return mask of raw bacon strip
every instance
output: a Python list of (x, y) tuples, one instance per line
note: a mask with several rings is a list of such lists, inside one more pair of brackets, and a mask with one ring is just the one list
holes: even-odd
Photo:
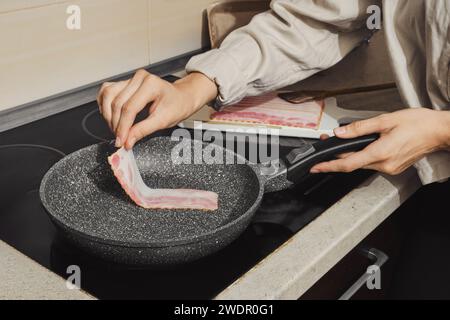
[(211, 115), (211, 120), (223, 122), (247, 122), (272, 125), (291, 127), (318, 129), (321, 119), (324, 106), (324, 101), (313, 101), (300, 104), (292, 104), (283, 100), (273, 93), (255, 97), (247, 97), (237, 104), (223, 108), (220, 112), (216, 112)]
[(183, 189), (152, 189), (146, 186), (141, 176), (132, 151), (122, 148), (107, 159), (114, 174), (124, 190), (135, 203), (140, 206), (147, 209), (189, 209), (214, 210), (218, 210), (218, 195), (213, 192), (197, 190)]

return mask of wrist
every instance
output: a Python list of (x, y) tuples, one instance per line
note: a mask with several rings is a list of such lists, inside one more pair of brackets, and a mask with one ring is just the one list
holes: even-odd
[(208, 103), (216, 98), (218, 94), (218, 89), (216, 84), (206, 76), (202, 73), (194, 72), (179, 80), (174, 83), (177, 88), (182, 91), (185, 96), (186, 102), (187, 100), (192, 112), (194, 112), (198, 110)]
[(441, 115), (441, 118), (443, 122), (443, 126), (442, 128), (443, 134), (441, 139), (442, 141), (443, 148), (450, 151), (450, 111), (440, 111)]

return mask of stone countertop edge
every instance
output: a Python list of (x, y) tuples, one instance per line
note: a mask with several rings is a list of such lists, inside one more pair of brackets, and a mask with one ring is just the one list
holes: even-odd
[(66, 286), (66, 280), (47, 269), (2, 241), (0, 241), (0, 300), (91, 300), (95, 298), (81, 290), (69, 290)]
[(247, 300), (298, 299), (334, 266), (421, 187), (421, 183), (414, 169), (410, 169), (401, 175), (397, 176), (388, 176), (380, 174), (376, 174), (356, 188), (276, 250), (219, 294), (215, 299), (220, 300), (228, 300), (243, 299)]

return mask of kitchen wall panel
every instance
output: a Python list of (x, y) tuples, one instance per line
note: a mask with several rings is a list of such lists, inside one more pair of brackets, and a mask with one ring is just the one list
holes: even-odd
[(150, 19), (149, 23), (150, 31), (150, 52), (151, 64), (180, 54), (198, 49), (206, 44), (206, 37), (207, 31), (206, 22), (204, 19), (204, 13), (206, 6), (218, 0), (149, 0)]
[(205, 15), (205, 10), (211, 3), (230, 1), (240, 1), (238, 0), (148, 0), (150, 4), (149, 8), (150, 12), (149, 16), (150, 38), (150, 53), (151, 63), (158, 62), (174, 56), (199, 49), (208, 44), (207, 22)]
[[(66, 10), (68, 3), (60, 3), (0, 13), (0, 111), (6, 109), (78, 87), (146, 65), (149, 61), (148, 34), (148, 0), (79, 0), (69, 2), (81, 6), (82, 22), (81, 30), (71, 31), (66, 28)], [(41, 0), (42, 5), (47, 1)], [(2, 8), (6, 8), (5, 3)]]
[[(218, 0), (0, 0), (0, 111), (73, 89), (125, 72), (170, 58), (208, 45), (207, 23), (205, 17), (205, 8)], [(72, 4), (80, 5), (82, 17), (82, 29), (78, 31), (71, 31), (66, 28), (67, 6)]]
[(57, 4), (66, 3), (70, 1), (68, 0), (0, 0), (0, 13), (2, 13), (20, 10), (27, 9), (35, 8), (47, 5), (53, 4)]

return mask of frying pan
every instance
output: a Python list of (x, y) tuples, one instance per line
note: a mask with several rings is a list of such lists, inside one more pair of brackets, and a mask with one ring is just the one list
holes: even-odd
[[(163, 266), (180, 264), (192, 261), (213, 253), (228, 245), (240, 235), (249, 224), (259, 206), (265, 192), (282, 190), (304, 179), (313, 165), (332, 158), (337, 154), (362, 149), (377, 139), (376, 135), (349, 140), (333, 138), (293, 150), (285, 159), (281, 159), (277, 171), (272, 167), (246, 162), (242, 164), (174, 164), (171, 160), (171, 152), (178, 143), (169, 137), (151, 138), (135, 146), (134, 152), (142, 177), (149, 187), (160, 188), (189, 188), (214, 191), (219, 194), (219, 209), (212, 212), (189, 210), (145, 210), (131, 202), (115, 179), (107, 162), (111, 149), (108, 143), (93, 145), (69, 155), (54, 165), (43, 178), (40, 189), (41, 201), (51, 219), (65, 239), (89, 253), (107, 260), (122, 264), (138, 266)], [(222, 152), (225, 160), (227, 156), (240, 157), (229, 150), (216, 145), (216, 152)]]

